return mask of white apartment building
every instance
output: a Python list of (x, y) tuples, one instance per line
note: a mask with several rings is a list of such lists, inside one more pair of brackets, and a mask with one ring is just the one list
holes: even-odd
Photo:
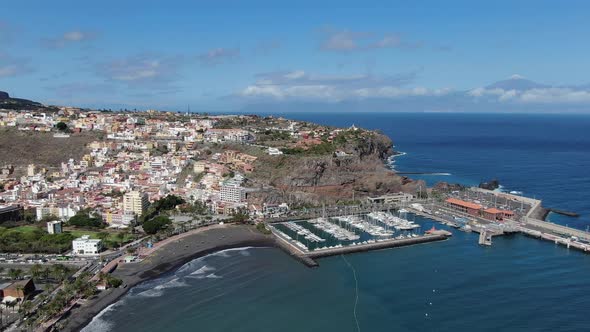
[(80, 208), (76, 206), (69, 205), (67, 206), (56, 206), (48, 207), (44, 206), (36, 208), (36, 216), (38, 222), (44, 218), (51, 215), (56, 216), (62, 220), (66, 220), (76, 215)]
[(245, 192), (244, 188), (238, 185), (232, 184), (224, 184), (221, 188), (220, 193), (220, 197), (221, 201), (225, 202), (229, 202), (238, 203), (245, 201)]
[(123, 212), (132, 212), (139, 216), (143, 215), (146, 211), (149, 205), (149, 202), (147, 194), (144, 194), (138, 191), (130, 191), (125, 194), (123, 198)]
[(72, 241), (73, 253), (77, 255), (97, 255), (101, 251), (102, 247), (101, 240), (97, 239), (90, 239), (90, 235), (83, 235), (83, 236)]

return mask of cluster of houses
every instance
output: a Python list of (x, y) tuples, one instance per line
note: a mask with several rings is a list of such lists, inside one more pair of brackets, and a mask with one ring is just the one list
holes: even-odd
[[(63, 107), (55, 114), (27, 111), (0, 110), (0, 127), (12, 127), (26, 131), (52, 131), (67, 145), (68, 135), (88, 131), (100, 132), (102, 137), (87, 145), (87, 152), (79, 159), (71, 159), (54, 168), (28, 165), (25, 175), (16, 178), (14, 165), (0, 165), (0, 200), (5, 207), (19, 207), (19, 211), (33, 209), (37, 220), (59, 220), (46, 225), (50, 233), (61, 233), (61, 222), (68, 220), (83, 210), (94, 216), (99, 216), (111, 227), (126, 228), (145, 213), (150, 203), (171, 194), (183, 197), (186, 201), (204, 201), (212, 213), (227, 214), (237, 210), (248, 209), (256, 215), (277, 215), (288, 211), (287, 205), (247, 204), (247, 190), (244, 186), (245, 176), (254, 171), (258, 157), (230, 148), (218, 149), (212, 152), (209, 147), (223, 143), (255, 145), (257, 133), (279, 131), (291, 139), (286, 147), (309, 147), (326, 141), (330, 142), (343, 130), (317, 126), (309, 129), (304, 123), (272, 117), (261, 126), (257, 117), (239, 116), (182, 116), (178, 114), (152, 111), (125, 113), (86, 111), (74, 108)], [(75, 245), (74, 251), (81, 253), (92, 253), (100, 251), (101, 243), (88, 238), (80, 238)], [(260, 153), (277, 156), (283, 153), (278, 146), (264, 146)], [(216, 124), (236, 117), (243, 124), (229, 128)], [(63, 121), (69, 129), (68, 134), (58, 133), (54, 126)], [(347, 130), (358, 130), (354, 126)], [(346, 155), (342, 150), (337, 152)]]
[[(25, 175), (14, 177), (14, 165), (1, 165), (0, 172), (3, 188), (0, 192), (0, 200), (8, 206), (18, 206), (25, 210), (34, 209), (37, 221), (46, 218), (66, 221), (84, 209), (90, 211), (112, 227), (126, 228), (145, 212), (150, 202), (172, 194), (191, 200), (206, 202), (212, 213), (230, 213), (238, 209), (249, 208), (245, 198), (247, 190), (243, 187), (244, 175), (254, 171), (257, 157), (236, 150), (226, 149), (216, 153), (210, 153), (203, 143), (223, 143), (246, 144), (254, 141), (256, 128), (251, 127), (218, 129), (213, 126), (225, 117), (182, 117), (171, 114), (152, 111), (137, 113), (88, 112), (73, 108), (61, 108), (59, 112), (53, 114), (37, 113), (29, 111), (0, 111), (0, 126), (16, 127), (20, 130), (53, 131), (57, 123), (64, 122), (73, 131), (100, 131), (106, 136), (87, 145), (87, 152), (80, 160), (70, 159), (56, 168), (40, 167), (34, 164), (28, 165)], [(59, 233), (62, 224), (48, 224), (48, 230)], [(278, 148), (268, 148), (268, 154), (277, 155), (282, 153)], [(295, 136), (296, 130), (293, 122), (289, 122), (288, 130)], [(188, 169), (192, 171), (179, 182), (180, 175)]]

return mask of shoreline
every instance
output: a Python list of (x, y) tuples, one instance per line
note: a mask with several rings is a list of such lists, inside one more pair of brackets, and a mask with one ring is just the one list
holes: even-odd
[(222, 227), (203, 229), (199, 232), (181, 237), (165, 244), (141, 262), (122, 264), (113, 271), (112, 275), (123, 280), (123, 284), (128, 287), (113, 288), (101, 292), (93, 299), (73, 307), (57, 324), (62, 326), (61, 331), (79, 331), (88, 325), (94, 318), (111, 305), (117, 302), (133, 287), (146, 281), (152, 280), (165, 274), (176, 270), (185, 264), (195, 259), (223, 250), (242, 247), (277, 247), (274, 239), (258, 232), (252, 227), (240, 225), (226, 225)]

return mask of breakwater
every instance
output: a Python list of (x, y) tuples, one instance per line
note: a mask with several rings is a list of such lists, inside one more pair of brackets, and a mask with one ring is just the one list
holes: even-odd
[(320, 258), (343, 254), (348, 254), (367, 251), (391, 248), (400, 247), (424, 243), (446, 240), (449, 236), (440, 234), (432, 235), (422, 235), (414, 238), (398, 239), (392, 239), (380, 241), (372, 243), (345, 246), (334, 248), (321, 249), (308, 252), (305, 255), (311, 258)]

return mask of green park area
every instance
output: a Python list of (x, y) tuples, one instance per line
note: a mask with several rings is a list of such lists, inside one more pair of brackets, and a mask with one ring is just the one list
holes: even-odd
[(83, 235), (88, 235), (92, 238), (101, 239), (107, 248), (115, 248), (134, 239), (134, 235), (125, 231), (104, 231), (77, 229), (73, 228), (71, 229), (65, 228), (63, 233), (59, 234), (48, 234), (45, 228), (31, 225), (26, 225), (9, 228), (0, 227), (0, 251), (5, 252), (34, 253), (62, 253), (70, 249), (72, 240)]

